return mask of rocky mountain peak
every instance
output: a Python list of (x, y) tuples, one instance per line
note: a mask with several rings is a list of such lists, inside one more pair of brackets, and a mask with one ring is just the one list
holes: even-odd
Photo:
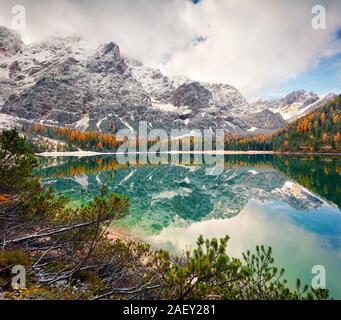
[(0, 56), (2, 55), (7, 56), (11, 56), (15, 54), (20, 51), (23, 45), (23, 43), (18, 33), (3, 26), (0, 26)]
[(209, 106), (210, 101), (213, 97), (211, 92), (198, 82), (192, 82), (190, 83), (186, 83), (179, 86), (174, 92), (172, 98), (172, 102), (176, 107), (184, 106), (188, 106), (193, 110), (197, 110), (201, 108)]
[(309, 112), (313, 111), (331, 100), (336, 94), (331, 93), (325, 96), (319, 97), (316, 93), (312, 92), (307, 92), (304, 90), (298, 90), (290, 93), (283, 98), (266, 101), (261, 100), (252, 104), (251, 107), (255, 110), (260, 111), (268, 109), (274, 113), (279, 114), (288, 122), (293, 121)]
[(313, 103), (319, 99), (319, 96), (316, 94), (312, 92), (308, 93), (304, 90), (298, 90), (300, 91), (295, 91), (289, 94), (283, 99), (286, 103), (290, 104), (297, 103), (301, 103), (306, 106)]
[(115, 43), (114, 42), (110, 42), (106, 44), (101, 48), (102, 55), (103, 54), (104, 55), (112, 55), (110, 56), (114, 59), (112, 60), (117, 60), (121, 58), (120, 50), (119, 46)]
[(124, 58), (121, 57), (120, 50), (119, 46), (115, 42), (111, 42), (103, 45), (97, 51), (93, 57), (91, 57), (87, 65), (88, 69), (92, 72), (97, 73), (114, 73), (123, 75), (128, 68), (127, 64), (125, 62)]

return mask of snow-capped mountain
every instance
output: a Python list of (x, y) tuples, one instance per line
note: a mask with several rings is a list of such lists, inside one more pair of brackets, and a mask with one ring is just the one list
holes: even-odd
[(324, 104), (331, 101), (336, 95), (331, 93), (320, 97), (316, 94), (312, 92), (309, 93), (302, 90), (298, 91), (295, 91), (289, 94), (285, 97), (281, 99), (270, 101), (259, 101), (250, 105), (252, 109), (260, 111), (268, 109), (274, 113), (280, 114), (283, 118), (285, 120), (289, 122), (293, 121), (318, 108)]
[(318, 105), (320, 98), (312, 94), (306, 98), (304, 94), (289, 95), (283, 100), (250, 104), (235, 87), (225, 84), (212, 84), (194, 81), (183, 77), (171, 78), (162, 74), (159, 70), (147, 67), (135, 60), (122, 56), (118, 45), (113, 42), (98, 46), (76, 37), (62, 38), (53, 38), (36, 44), (24, 45), (17, 34), (4, 27), (0, 27), (0, 112), (14, 117), (53, 125), (77, 127), (81, 130), (107, 130), (126, 128), (137, 130), (139, 121), (147, 121), (150, 127), (168, 130), (173, 128), (184, 129), (222, 128), (229, 132), (248, 132), (260, 130), (275, 130), (288, 124), (281, 116), (289, 120), (309, 109), (310, 104)]

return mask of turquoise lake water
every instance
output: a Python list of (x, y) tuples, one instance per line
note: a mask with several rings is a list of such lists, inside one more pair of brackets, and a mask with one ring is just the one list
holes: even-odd
[(313, 276), (312, 271), (313, 266), (320, 265), (326, 269), (326, 284), (334, 298), (341, 298), (341, 157), (333, 156), (302, 156), (247, 155), (243, 156), (226, 156), (223, 173), (216, 175), (207, 175), (207, 165), (118, 165), (114, 157), (104, 156), (78, 159), (74, 158), (62, 158), (43, 160), (38, 171), (46, 186), (53, 186), (57, 192), (67, 196), (75, 205), (85, 203), (99, 193), (104, 184), (109, 190), (129, 197), (131, 204), (130, 212), (124, 219), (117, 221), (113, 227), (119, 228), (136, 238), (148, 242), (155, 248), (164, 248), (176, 253), (194, 247), (197, 237), (201, 234), (207, 237), (222, 237), (227, 234), (231, 237), (227, 251), (233, 256), (240, 257), (243, 251), (254, 249), (257, 244), (272, 246), (276, 265), (285, 268), (287, 277), (292, 284), (297, 276), (310, 285)]

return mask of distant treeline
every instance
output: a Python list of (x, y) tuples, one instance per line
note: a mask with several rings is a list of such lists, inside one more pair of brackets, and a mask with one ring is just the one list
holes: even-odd
[[(235, 134), (226, 133), (224, 146), (225, 150), (246, 151), (270, 151), (272, 150), (282, 152), (341, 152), (341, 95), (334, 98), (331, 102), (299, 119), (273, 134), (261, 134), (246, 136)], [(46, 137), (56, 140), (57, 150), (71, 150), (79, 148), (84, 150), (101, 151), (108, 151), (115, 152), (125, 142), (118, 139), (116, 134), (109, 133), (105, 133), (98, 131), (81, 131), (75, 128), (46, 126), (41, 124), (35, 124), (33, 125), (27, 125), (22, 129), (26, 132), (37, 134), (42, 137)], [(190, 137), (180, 138), (179, 150), (186, 150), (182, 147), (187, 143), (191, 150), (197, 150), (198, 142), (200, 138)], [(161, 142), (157, 139), (153, 141), (147, 141), (148, 148), (157, 142), (165, 144), (169, 143), (168, 150), (171, 150), (171, 142)], [(137, 152), (144, 141), (136, 139), (133, 143)], [(38, 149), (40, 151), (44, 150), (44, 140), (42, 139)], [(58, 141), (64, 141), (63, 145), (59, 144)], [(213, 150), (215, 147), (215, 141), (213, 141)]]

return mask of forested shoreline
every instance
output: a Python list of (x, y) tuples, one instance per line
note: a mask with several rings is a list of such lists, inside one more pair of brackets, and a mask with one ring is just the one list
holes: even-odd
[[(341, 153), (341, 96), (337, 96), (332, 101), (300, 118), (282, 129), (278, 130), (271, 134), (241, 135), (237, 133), (226, 133), (224, 141), (224, 151), (272, 151), (278, 153)], [(117, 133), (114, 128), (110, 127), (110, 131), (106, 132), (94, 131), (81, 131), (75, 128), (47, 126), (40, 124), (26, 124), (21, 128), (24, 134), (31, 137), (35, 147), (35, 152), (52, 151), (71, 151), (80, 149), (89, 151), (102, 152), (115, 152), (127, 141), (118, 138)], [(180, 139), (179, 150), (199, 151), (204, 149), (205, 142), (202, 138), (189, 137)], [(143, 142), (148, 149), (161, 140), (157, 139), (149, 141), (142, 142), (137, 138), (131, 143), (131, 147), (138, 152)], [(168, 150), (172, 150), (170, 140), (164, 142)], [(213, 138), (213, 151), (215, 148), (215, 141)]]

